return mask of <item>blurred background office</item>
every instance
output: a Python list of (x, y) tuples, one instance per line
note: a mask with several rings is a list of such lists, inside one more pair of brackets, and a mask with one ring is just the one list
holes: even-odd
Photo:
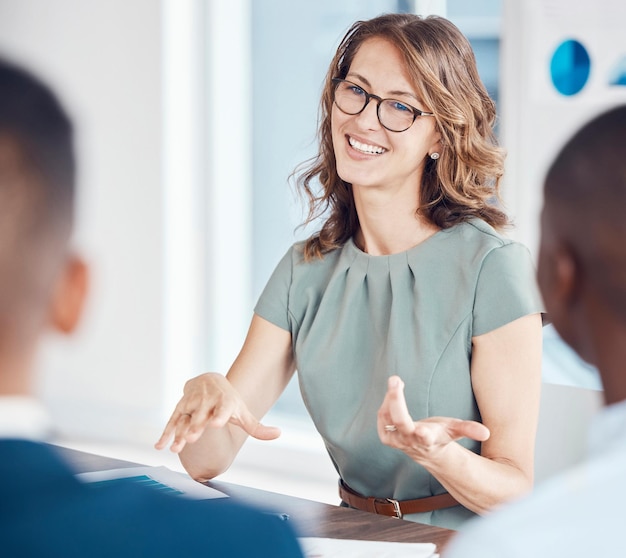
[[(314, 155), (318, 104), (323, 77), (340, 38), (352, 22), (387, 12), (435, 13), (450, 18), (472, 41), (483, 81), (499, 107), (498, 136), (509, 152), (503, 196), (517, 227), (510, 234), (528, 245), (536, 257), (542, 172), (561, 139), (591, 114), (626, 97), (626, 40), (621, 27), (626, 9), (609, 0), (598, 0), (591, 11), (587, 2), (559, 0), (315, 0), (0, 0), (0, 55), (24, 63), (55, 86), (75, 118), (80, 166), (79, 220), (75, 243), (93, 264), (93, 288), (87, 315), (76, 339), (52, 338), (41, 355), (42, 396), (53, 414), (60, 441), (74, 447), (181, 469), (175, 456), (150, 449), (180, 394), (185, 380), (207, 370), (226, 371), (242, 343), (256, 299), (274, 267), (289, 245), (312, 230), (297, 228), (305, 214), (287, 179), (297, 164)], [(282, 427), (285, 433), (277, 442), (250, 442), (224, 479), (335, 503), (335, 473), (301, 403), (295, 381), (265, 421)], [(544, 381), (565, 386), (545, 405), (546, 421), (564, 421), (574, 408), (580, 429), (599, 401), (597, 372), (574, 355), (549, 326), (545, 328)], [(540, 452), (542, 476), (563, 465)], [(554, 439), (540, 432), (539, 445), (552, 446)], [(566, 449), (574, 460), (579, 449), (573, 441)]]

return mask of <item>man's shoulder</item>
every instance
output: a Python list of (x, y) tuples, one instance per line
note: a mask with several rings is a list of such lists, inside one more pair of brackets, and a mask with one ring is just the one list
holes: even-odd
[(2, 492), (6, 495), (13, 491), (29, 491), (45, 493), (56, 489), (66, 491), (72, 486), (78, 485), (69, 466), (65, 463), (51, 446), (42, 443), (20, 439), (0, 439), (0, 453), (2, 457), (0, 461), (0, 483), (2, 487)]
[(104, 521), (105, 527), (98, 530), (102, 534), (119, 531), (118, 541), (123, 542), (126, 536), (123, 525), (132, 525), (132, 536), (136, 543), (135, 553), (128, 555), (171, 556), (191, 556), (203, 554), (210, 550), (212, 555), (245, 556), (255, 555), (280, 556), (299, 556), (295, 536), (288, 525), (275, 515), (226, 498), (203, 500), (192, 500), (173, 495), (165, 494), (129, 482), (117, 485), (114, 489), (100, 491), (91, 502), (82, 502), (90, 515)]
[(4, 475), (0, 485), (0, 508), (3, 519), (0, 529), (0, 538), (8, 554), (57, 557), (87, 556), (194, 556), (209, 552), (213, 555), (244, 556), (259, 555), (259, 549), (267, 549), (269, 556), (300, 556), (295, 537), (289, 526), (275, 516), (228, 499), (194, 500), (162, 493), (155, 489), (146, 488), (130, 481), (122, 481), (111, 486), (99, 487), (78, 482), (70, 469), (53, 449), (42, 443), (0, 441), (5, 464), (2, 468)]

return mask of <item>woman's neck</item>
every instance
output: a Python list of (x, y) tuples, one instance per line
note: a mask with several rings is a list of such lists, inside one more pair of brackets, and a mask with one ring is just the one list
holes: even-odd
[(355, 197), (355, 206), (359, 219), (360, 227), (354, 237), (355, 244), (365, 252), (372, 255), (388, 255), (403, 252), (419, 244), (437, 232), (439, 228), (424, 217), (417, 214), (418, 202), (417, 192), (411, 196), (375, 190), (361, 191), (354, 191)]

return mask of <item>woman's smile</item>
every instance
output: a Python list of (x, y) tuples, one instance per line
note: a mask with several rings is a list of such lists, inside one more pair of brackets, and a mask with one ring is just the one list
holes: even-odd
[(385, 153), (387, 149), (381, 146), (363, 142), (359, 140), (352, 136), (348, 135), (347, 137), (349, 145), (355, 150), (360, 153), (364, 154), (373, 155), (381, 155)]

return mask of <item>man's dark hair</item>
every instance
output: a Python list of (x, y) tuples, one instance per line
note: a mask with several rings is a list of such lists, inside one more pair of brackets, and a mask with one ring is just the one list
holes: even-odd
[(0, 137), (14, 141), (32, 173), (38, 176), (46, 185), (44, 189), (52, 210), (56, 208), (66, 212), (71, 209), (75, 182), (75, 168), (72, 124), (53, 92), (48, 87), (26, 71), (0, 59)]
[(595, 292), (626, 319), (626, 105), (621, 105), (600, 114), (583, 126), (563, 147), (549, 169), (545, 182), (545, 199), (548, 218), (554, 219), (557, 229), (575, 252), (579, 273), (596, 285)]

